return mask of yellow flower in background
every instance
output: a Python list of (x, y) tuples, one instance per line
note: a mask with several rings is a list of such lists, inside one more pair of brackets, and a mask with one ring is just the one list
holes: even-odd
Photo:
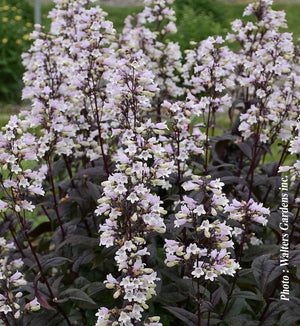
[(2, 22), (6, 23), (7, 21), (8, 23), (8, 18), (7, 17), (3, 17), (2, 20)]
[(30, 37), (29, 34), (25, 34), (24, 33), (23, 38), (25, 41), (29, 40)]
[(30, 22), (26, 22), (25, 26), (29, 28), (30, 28), (34, 25)]
[(22, 20), (22, 16), (18, 15), (16, 16), (15, 17), (16, 22), (17, 21), (21, 21)]
[(23, 42), (19, 39), (17, 39), (16, 41), (16, 45), (17, 43), (18, 45), (22, 43)]
[(3, 38), (2, 41), (3, 44), (5, 44), (9, 41), (8, 40), (7, 38)]
[(4, 5), (2, 9), (5, 11), (9, 10), (9, 6), (7, 5), (5, 5), (5, 7)]
[(17, 9), (14, 5), (11, 9), (13, 11), (15, 11)]

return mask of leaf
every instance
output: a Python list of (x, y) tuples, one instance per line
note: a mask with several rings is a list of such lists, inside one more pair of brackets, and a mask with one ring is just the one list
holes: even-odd
[(78, 235), (74, 235), (69, 237), (64, 241), (57, 247), (57, 250), (64, 246), (68, 244), (76, 245), (81, 244), (79, 245), (84, 245), (89, 247), (94, 248), (99, 246), (99, 239), (85, 236)]
[(70, 300), (74, 300), (89, 303), (95, 305), (96, 305), (95, 301), (90, 298), (90, 296), (80, 289), (72, 288), (70, 288), (60, 293), (60, 295), (57, 301), (58, 303), (62, 303), (66, 302)]
[(83, 252), (83, 254), (78, 257), (76, 257), (75, 261), (72, 267), (72, 269), (74, 272), (78, 272), (81, 265), (83, 265), (89, 263), (94, 259), (95, 255), (92, 251), (91, 253), (90, 250), (87, 250)]
[[(232, 317), (240, 315), (242, 311), (246, 306), (247, 308), (247, 304), (245, 299), (244, 299), (237, 298), (233, 300), (229, 306), (228, 312), (226, 317), (225, 320), (229, 322), (230, 321)], [(230, 324), (232, 323), (227, 323)]]
[(48, 310), (50, 310), (56, 312), (56, 309), (50, 306), (43, 294), (37, 289), (35, 291), (35, 296), (37, 297), (38, 301), (42, 307)]
[(87, 288), (87, 292), (89, 296), (92, 296), (102, 291), (106, 288), (104, 284), (101, 282), (94, 282), (90, 284), (89, 284)]
[(264, 255), (271, 255), (278, 254), (279, 250), (279, 246), (275, 244), (273, 244), (267, 245), (263, 244), (259, 246), (250, 246), (250, 247), (245, 253), (244, 258), (243, 256), (243, 261), (247, 262), (251, 262), (252, 261), (259, 256)]
[(43, 269), (46, 270), (51, 267), (55, 267), (60, 266), (68, 262), (72, 262), (73, 261), (68, 258), (64, 257), (52, 257), (54, 258), (50, 258), (46, 259), (44, 264), (43, 265)]
[(61, 159), (62, 160), (60, 160), (56, 162), (55, 163), (53, 167), (53, 175), (54, 179), (56, 177), (63, 172), (66, 171), (66, 165), (65, 161)]
[(269, 259), (269, 255), (265, 255), (258, 257), (253, 261), (252, 266), (253, 274), (260, 290), (263, 294), (266, 291), (267, 285), (282, 274), (282, 267), (279, 265), (277, 260), (273, 260)]
[(247, 183), (242, 177), (232, 176), (225, 176), (221, 178), (221, 181), (226, 184), (230, 184), (234, 183), (247, 185)]
[(157, 261), (157, 249), (156, 244), (155, 246), (152, 242), (152, 244), (148, 245), (147, 249), (150, 254), (148, 257), (147, 262), (148, 266), (155, 266)]
[(268, 176), (273, 176), (277, 170), (278, 164), (278, 162), (270, 162), (272, 163), (261, 164), (260, 167), (263, 172), (267, 173)]
[[(276, 325), (279, 319), (279, 315), (283, 312), (282, 311), (286, 309), (285, 307), (280, 300), (275, 301), (277, 302), (272, 302), (269, 307), (266, 314), (264, 319), (262, 320), (264, 326), (272, 326)], [(265, 308), (264, 306), (263, 309)]]
[(159, 295), (159, 301), (160, 301), (165, 304), (173, 304), (177, 302), (183, 301), (185, 300), (185, 296), (178, 291), (177, 287), (173, 284), (169, 284), (167, 285), (162, 287), (162, 290), (160, 294)]
[(79, 171), (77, 175), (81, 177), (85, 177), (85, 176), (99, 179), (100, 176), (103, 177), (105, 176), (106, 178), (106, 173), (104, 168), (103, 165), (99, 165), (101, 166), (89, 167), (91, 168), (82, 169)]
[(96, 203), (99, 198), (100, 198), (101, 194), (101, 190), (102, 188), (100, 186), (93, 183), (89, 181), (88, 180), (85, 184), (88, 190), (88, 195), (92, 198), (93, 198)]
[(72, 185), (72, 184), (71, 180), (62, 180), (64, 181), (60, 181), (56, 183), (55, 182), (55, 187), (58, 188), (62, 189), (63, 191), (68, 192), (69, 190), (69, 189), (73, 188)]
[(220, 140), (215, 144), (214, 148), (216, 153), (218, 157), (218, 158), (222, 160), (224, 156), (224, 152), (227, 152), (230, 144), (231, 144), (231, 140), (227, 140), (227, 139), (225, 140)]
[[(72, 190), (69, 194), (69, 197), (67, 203), (68, 201), (68, 205), (72, 205), (72, 201), (76, 202), (79, 206), (84, 206), (84, 205), (86, 201), (86, 199), (82, 197), (80, 193), (76, 191)], [(62, 202), (62, 203), (66, 203), (67, 202)], [(61, 206), (61, 202), (60, 204)]]
[(300, 250), (298, 249), (296, 250), (292, 250), (290, 251), (290, 255), (289, 259), (290, 265), (295, 266), (300, 266)]
[[(76, 230), (79, 223), (80, 223), (80, 219), (78, 217), (77, 219), (73, 219), (72, 221), (63, 224), (63, 228), (66, 234), (74, 234)], [(63, 236), (60, 227), (57, 227), (56, 231), (54, 232), (52, 236), (52, 240), (54, 241), (56, 248), (63, 242)]]
[(229, 293), (231, 289), (231, 287), (229, 283), (223, 276), (219, 276), (218, 279), (218, 283), (220, 283), (220, 284), (223, 289), (225, 293)]
[(241, 298), (253, 300), (258, 301), (262, 300), (260, 299), (262, 298), (255, 293), (251, 291), (239, 291), (235, 292), (232, 296), (234, 298)]
[(64, 277), (64, 275), (59, 275), (53, 282), (52, 284), (52, 288), (58, 289), (60, 285), (62, 280)]
[(223, 294), (224, 297), (225, 295), (225, 294), (224, 290), (222, 286), (218, 287), (212, 294), (212, 296), (211, 303), (214, 308), (218, 303), (220, 300)]
[(252, 316), (245, 314), (241, 314), (241, 315), (233, 317), (231, 320), (231, 326), (254, 326), (259, 325), (259, 321), (254, 321), (252, 320)]
[(260, 185), (268, 185), (269, 181), (269, 177), (265, 175), (254, 175), (254, 179), (253, 186), (256, 187)]
[[(293, 323), (300, 321), (300, 315), (298, 315), (298, 316), (291, 313), (291, 311), (286, 311), (288, 312), (283, 313), (279, 322), (279, 326), (293, 325)], [(297, 325), (296, 323), (295, 325)], [(299, 323), (298, 324), (299, 326)]]
[(253, 154), (251, 146), (246, 142), (241, 142), (243, 143), (238, 143), (236, 144), (238, 147), (242, 152), (244, 154), (251, 160), (252, 160)]
[(35, 238), (44, 233), (51, 232), (52, 228), (51, 226), (51, 222), (47, 221), (40, 224), (35, 228), (29, 232), (29, 235), (34, 238)]
[[(45, 325), (50, 326), (52, 324), (54, 319), (58, 316), (58, 313), (57, 312), (55, 313), (51, 311), (47, 310), (44, 311), (39, 313), (25, 314), (24, 315), (24, 321), (22, 325), (31, 325), (29, 326)], [(58, 326), (58, 324), (55, 325)]]
[(197, 323), (197, 319), (196, 315), (182, 308), (176, 307), (166, 306), (168, 307), (163, 307), (167, 310), (173, 315), (178, 318), (182, 321), (187, 325), (191, 326), (195, 326)]
[[(234, 165), (233, 164), (225, 163), (224, 164), (220, 164), (216, 166), (210, 166), (210, 171), (214, 171), (221, 168), (226, 168), (231, 169), (229, 168), (234, 168)], [(226, 171), (221, 171), (224, 172)]]

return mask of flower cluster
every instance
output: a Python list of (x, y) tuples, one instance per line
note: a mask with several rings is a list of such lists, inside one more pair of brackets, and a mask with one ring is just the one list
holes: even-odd
[(249, 233), (249, 228), (251, 224), (256, 223), (266, 227), (268, 221), (267, 217), (271, 214), (269, 208), (265, 208), (262, 203), (257, 203), (251, 198), (248, 202), (242, 201), (240, 202), (233, 198), (232, 203), (228, 204), (224, 209), (224, 212), (229, 213), (229, 218), (238, 222), (239, 226), (234, 228), (233, 234), (240, 240), (244, 237), (253, 245), (257, 245), (262, 242), (256, 237), (254, 233)]
[(199, 278), (204, 274), (204, 279), (213, 281), (219, 275), (224, 274), (233, 275), (240, 265), (231, 257), (231, 253), (226, 248), (233, 248), (233, 242), (230, 240), (232, 228), (216, 218), (218, 209), (222, 211), (229, 201), (222, 192), (223, 183), (218, 180), (210, 180), (210, 178), (202, 178), (198, 176), (192, 176), (192, 180), (183, 183), (183, 188), (187, 191), (200, 191), (202, 194), (203, 203), (191, 197), (184, 196), (180, 204), (180, 209), (175, 215), (174, 226), (188, 229), (186, 237), (181, 237), (180, 241), (170, 240), (166, 240), (165, 247), (167, 256), (165, 262), (170, 267), (177, 265), (186, 266), (189, 272), (188, 276), (192, 278)]
[(180, 102), (171, 103), (168, 101), (164, 101), (162, 106), (167, 114), (170, 128), (164, 140), (168, 143), (166, 149), (171, 160), (173, 160), (177, 168), (178, 180), (180, 184), (181, 177), (191, 175), (190, 160), (192, 155), (199, 155), (203, 154), (203, 143), (205, 139), (205, 135), (200, 130), (198, 125), (192, 125), (192, 120), (200, 116), (203, 112), (199, 112), (198, 105), (195, 98), (190, 93), (186, 102), (178, 101)]
[(225, 90), (230, 92), (234, 87), (235, 85), (232, 74), (236, 65), (237, 56), (225, 46), (221, 46), (225, 41), (220, 37), (215, 38), (210, 37), (200, 43), (197, 49), (193, 50), (187, 50), (186, 62), (183, 67), (185, 83), (190, 89), (191, 93), (195, 95), (204, 94), (200, 99), (199, 104), (199, 108), (206, 113), (211, 110), (211, 114), (214, 116), (216, 112), (222, 112), (230, 107), (232, 102), (231, 96), (224, 94)]
[(234, 247), (232, 241), (227, 241), (231, 235), (231, 228), (225, 224), (225, 222), (216, 221), (211, 223), (207, 220), (203, 220), (202, 224), (197, 229), (199, 239), (199, 243), (190, 243), (188, 246), (174, 240), (167, 240), (165, 245), (167, 258), (166, 258), (165, 263), (169, 268), (178, 264), (184, 264), (192, 266), (192, 269), (190, 277), (195, 278), (201, 278), (202, 275), (205, 280), (213, 281), (221, 274), (233, 276), (240, 265), (231, 258), (231, 253), (226, 248)]
[[(116, 160), (117, 164), (116, 171), (108, 180), (103, 183), (105, 196), (98, 200), (99, 206), (95, 212), (108, 217), (100, 227), (100, 244), (110, 247), (116, 244), (119, 248), (116, 253), (115, 260), (119, 270), (124, 275), (119, 283), (109, 275), (106, 281), (108, 288), (115, 288), (114, 299), (122, 295), (127, 304), (123, 311), (114, 314), (112, 309), (109, 314), (113, 320), (117, 320), (122, 325), (133, 325), (132, 320), (141, 320), (141, 312), (148, 307), (146, 303), (155, 293), (155, 289), (157, 277), (153, 269), (147, 267), (143, 261), (148, 254), (146, 238), (154, 232), (164, 233), (166, 228), (162, 217), (167, 212), (161, 207), (162, 202), (158, 196), (151, 193), (151, 187), (158, 185), (164, 185), (164, 178), (170, 174), (168, 166), (164, 161), (155, 150), (159, 149), (154, 140), (146, 141), (140, 136), (138, 149), (134, 140), (137, 134), (127, 132), (123, 138), (124, 148), (117, 153)], [(150, 168), (147, 163), (154, 157), (154, 164)], [(146, 126), (139, 126), (141, 132), (149, 130)], [(101, 325), (101, 318), (97, 322)]]
[(16, 116), (11, 116), (9, 121), (0, 134), (0, 160), (2, 164), (1, 171), (0, 190), (1, 188), (0, 211), (4, 213), (9, 209), (18, 213), (22, 210), (29, 211), (33, 211), (35, 206), (26, 198), (31, 194), (38, 195), (44, 195), (42, 183), (45, 178), (47, 171), (45, 164), (35, 170), (24, 168), (22, 163), (25, 161), (37, 161), (37, 150), (36, 137), (25, 130), (28, 128), (24, 125), (22, 120)]
[[(149, 307), (146, 303), (155, 293), (157, 277), (156, 272), (145, 264), (145, 258), (149, 253), (147, 246), (149, 242), (148, 238), (156, 232), (165, 233), (166, 227), (162, 216), (167, 213), (162, 206), (161, 198), (151, 192), (154, 187), (168, 187), (166, 180), (173, 169), (173, 163), (165, 160), (166, 152), (160, 139), (167, 127), (165, 123), (153, 123), (149, 120), (143, 122), (144, 110), (148, 108), (152, 90), (156, 88), (150, 72), (143, 65), (143, 60), (139, 60), (139, 64), (132, 59), (124, 63), (123, 67), (119, 69), (117, 83), (111, 85), (110, 90), (119, 95), (114, 97), (119, 102), (117, 107), (120, 113), (119, 120), (123, 128), (114, 131), (119, 134), (120, 147), (113, 159), (116, 163), (115, 172), (109, 176), (108, 180), (102, 183), (104, 196), (98, 200), (99, 205), (96, 211), (97, 215), (109, 216), (100, 226), (100, 245), (120, 247), (116, 253), (115, 259), (118, 269), (122, 274), (121, 279), (117, 280), (109, 274), (105, 282), (108, 288), (115, 288), (114, 298), (123, 297), (124, 303), (124, 308), (118, 310), (114, 309), (109, 310), (103, 307), (99, 309), (97, 325), (134, 325), (137, 321), (141, 321), (143, 311)], [(150, 325), (161, 325), (155, 316)], [(145, 320), (144, 325), (148, 325)]]
[[(90, 161), (94, 161), (107, 153), (107, 144), (103, 141), (108, 138), (107, 132), (109, 128), (109, 122), (113, 119), (103, 107), (106, 96), (106, 82), (115, 64), (115, 57), (112, 45), (115, 32), (111, 22), (105, 20), (106, 13), (99, 7), (89, 7), (89, 1), (57, 1), (56, 6), (48, 15), (53, 19), (50, 31), (47, 35), (37, 32), (31, 34), (35, 41), (28, 54), (23, 55), (26, 72), (24, 76), (25, 87), (23, 93), (23, 98), (32, 100), (32, 108), (26, 117), (31, 123), (31, 127), (42, 126), (42, 134), (39, 140), (41, 150), (38, 157), (43, 157), (54, 151), (60, 155), (86, 157)], [(36, 74), (40, 78), (33, 78)]]
[(22, 268), (23, 264), (22, 259), (15, 259), (11, 260), (9, 257), (9, 253), (15, 248), (13, 243), (8, 243), (5, 239), (1, 237), (0, 240), (0, 320), (7, 322), (11, 319), (16, 320), (20, 318), (21, 314), (28, 310), (35, 311), (40, 310), (40, 305), (36, 298), (25, 305), (21, 308), (20, 301), (23, 295), (24, 294), (20, 291), (22, 286), (27, 284), (23, 274), (18, 270)]
[(250, 21), (246, 22), (240, 19), (236, 20), (232, 23), (233, 34), (228, 34), (227, 40), (232, 41), (237, 41), (241, 47), (236, 73), (235, 81), (239, 86), (239, 92), (235, 95), (244, 99), (244, 107), (241, 111), (240, 122), (238, 129), (243, 137), (247, 139), (252, 136), (256, 135), (256, 142), (265, 143), (273, 143), (275, 138), (278, 136), (286, 141), (292, 137), (292, 132), (295, 121), (295, 114), (299, 98), (298, 92), (295, 92), (295, 81), (299, 83), (295, 74), (291, 74), (293, 67), (293, 61), (295, 48), (292, 38), (292, 34), (279, 32), (281, 28), (286, 28), (285, 12), (275, 11), (271, 8), (272, 1), (266, 0), (261, 1), (251, 4), (245, 9), (244, 16), (254, 15), (257, 18), (255, 22)]
[(143, 51), (148, 67), (154, 74), (156, 82), (160, 90), (152, 100), (153, 106), (156, 110), (159, 120), (163, 114), (161, 106), (164, 99), (176, 98), (183, 94), (183, 89), (177, 85), (180, 80), (177, 73), (182, 71), (182, 54), (179, 46), (177, 42), (165, 41), (168, 34), (176, 33), (177, 29), (175, 23), (176, 19), (174, 10), (170, 6), (175, 0), (153, 0), (145, 2), (145, 9), (137, 15), (136, 19), (130, 15), (126, 20), (125, 25), (122, 35), (121, 47), (135, 52)]

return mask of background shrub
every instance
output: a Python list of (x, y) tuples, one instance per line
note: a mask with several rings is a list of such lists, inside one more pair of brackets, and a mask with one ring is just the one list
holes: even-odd
[(189, 48), (189, 42), (192, 41), (198, 42), (208, 37), (222, 34), (224, 26), (226, 26), (227, 21), (226, 13), (224, 16), (224, 4), (221, 3), (215, 0), (210, 1), (202, 0), (176, 0), (174, 6), (176, 11), (178, 34), (177, 38), (180, 44), (183, 49)]
[(28, 50), (30, 44), (29, 35), (33, 28), (33, 9), (26, 1), (10, 0), (1, 0), (0, 5), (0, 69), (1, 73), (0, 86), (0, 102), (9, 103), (19, 102), (22, 86), (22, 75), (24, 71), (21, 61), (21, 53)]

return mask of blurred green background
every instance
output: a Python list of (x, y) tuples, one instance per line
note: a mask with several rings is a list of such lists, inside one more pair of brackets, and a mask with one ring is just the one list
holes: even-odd
[[(4, 124), (12, 112), (12, 108), (21, 103), (21, 95), (23, 67), (21, 61), (21, 53), (28, 50), (30, 45), (29, 34), (33, 29), (34, 17), (33, 0), (0, 0), (0, 102), (0, 126)], [(230, 28), (230, 22), (237, 18), (241, 18), (245, 5), (245, 1), (227, 0), (175, 0), (174, 8), (176, 9), (178, 33), (171, 37), (172, 41), (178, 41), (183, 49), (189, 48), (190, 41), (199, 41), (209, 36), (222, 35), (224, 37)], [(287, 3), (283, 0), (281, 2), (275, 1), (274, 9), (279, 10), (285, 10), (289, 27), (288, 31), (294, 33), (295, 42), (300, 36), (300, 0), (298, 3)], [(124, 20), (127, 15), (141, 11), (143, 7), (139, 6), (115, 7), (115, 6), (102, 5), (104, 10), (108, 12), (108, 19), (112, 20), (117, 30), (120, 31), (124, 24)], [(50, 20), (46, 16), (53, 6), (53, 1), (49, 0), (42, 0), (42, 23), (48, 31), (50, 24)], [(113, 3), (117, 0), (111, 0)], [(287, 2), (295, 2), (290, 0)]]

